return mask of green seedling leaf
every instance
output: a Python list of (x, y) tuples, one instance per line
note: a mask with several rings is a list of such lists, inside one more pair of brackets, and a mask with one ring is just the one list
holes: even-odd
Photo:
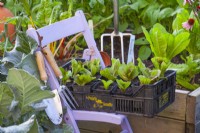
[(140, 58), (136, 59), (138, 60), (138, 66), (141, 73), (138, 77), (140, 81), (141, 84), (151, 84), (157, 81), (161, 75), (161, 70), (158, 69), (152, 70), (146, 67), (144, 63), (142, 62)]
[(106, 68), (100, 71), (100, 75), (104, 77), (109, 80), (116, 81), (114, 80), (118, 77), (114, 76), (113, 72), (112, 74), (112, 69), (110, 68)]
[(100, 75), (108, 79), (108, 80), (112, 80), (115, 81), (118, 75), (118, 70), (121, 64), (119, 59), (112, 58), (111, 60), (112, 62), (112, 66), (104, 69), (100, 71)]
[(70, 78), (72, 77), (72, 73), (71, 70), (66, 71), (64, 68), (60, 67), (61, 73), (62, 71), (63, 78), (62, 79), (62, 83), (70, 82), (72, 80)]
[(151, 54), (151, 49), (147, 46), (141, 46), (139, 50), (138, 56), (143, 60), (145, 60), (149, 58)]
[(92, 76), (94, 76), (99, 72), (101, 67), (100, 64), (100, 59), (93, 59), (95, 60), (87, 61), (85, 62), (85, 66), (88, 68), (91, 73)]
[(139, 75), (138, 77), (139, 79), (141, 84), (151, 84), (155, 82), (159, 79), (161, 72), (160, 70), (149, 70), (150, 75), (149, 76)]
[(127, 64), (123, 64), (119, 67), (118, 72), (118, 73), (120, 77), (121, 78), (125, 81), (130, 81), (137, 77), (139, 73), (138, 70), (138, 68), (132, 63), (134, 62), (131, 62)]
[(114, 82), (111, 80), (105, 81), (107, 80), (101, 80), (105, 89), (108, 90), (110, 85)]
[(151, 84), (151, 79), (147, 77), (146, 77), (143, 75), (139, 75), (138, 77), (141, 84)]
[(199, 85), (191, 84), (187, 79), (186, 81), (183, 77), (177, 76), (176, 80), (179, 85), (183, 86), (183, 87), (188, 89), (188, 90), (192, 91), (199, 87)]
[(148, 68), (147, 68), (140, 58), (137, 59), (138, 63), (138, 66), (140, 73), (143, 73), (141, 74), (147, 77), (151, 76), (150, 75), (150, 71), (149, 73), (150, 69)]
[(117, 79), (116, 82), (117, 80), (117, 85), (122, 92), (125, 92), (128, 87), (130, 86), (131, 82), (129, 81), (124, 81), (121, 79)]
[(114, 75), (112, 76), (116, 76), (114, 77), (118, 76), (118, 70), (121, 64), (119, 59), (112, 58), (111, 60), (112, 64), (111, 69), (111, 73)]
[(74, 76), (79, 73), (82, 67), (82, 62), (79, 62), (74, 59), (71, 60), (72, 72), (73, 77)]
[(83, 74), (81, 75), (76, 75), (74, 79), (74, 82), (81, 86), (83, 86), (88, 83), (95, 79), (95, 77), (91, 77), (90, 75)]

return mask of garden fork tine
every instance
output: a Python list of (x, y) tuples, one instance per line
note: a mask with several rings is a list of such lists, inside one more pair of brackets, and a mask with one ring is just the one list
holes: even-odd
[[(60, 87), (63, 89), (59, 89), (63, 92), (60, 94), (64, 96), (61, 97), (66, 97), (67, 100), (68, 101), (69, 101), (69, 103), (67, 102), (66, 101), (66, 99), (64, 102), (68, 103), (66, 104), (70, 106), (71, 107), (72, 105), (73, 109), (76, 109), (76, 107), (80, 107), (79, 106), (74, 97), (71, 93), (67, 86), (63, 85)], [(70, 105), (68, 104), (71, 103), (70, 104)]]
[[(121, 48), (121, 53), (122, 63), (124, 63), (124, 40), (123, 42), (124, 36), (130, 36), (130, 43), (135, 43), (134, 42), (133, 39), (132, 35), (133, 36), (132, 34), (128, 33), (122, 33), (118, 31), (119, 19), (119, 9), (118, 0), (113, 0), (114, 18), (114, 31), (112, 33), (102, 34), (101, 37), (101, 51), (103, 51), (103, 38), (106, 37), (110, 37), (111, 39), (111, 58), (114, 58), (114, 39), (115, 37), (119, 37), (120, 38)], [(128, 55), (132, 56), (134, 55), (130, 54)], [(128, 44), (130, 45), (132, 44)], [(131, 59), (133, 59), (132, 57)]]

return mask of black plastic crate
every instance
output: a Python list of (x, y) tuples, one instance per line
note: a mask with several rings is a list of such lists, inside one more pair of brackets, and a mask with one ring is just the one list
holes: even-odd
[(130, 96), (117, 95), (113, 95), (113, 93), (107, 92), (101, 91), (103, 90), (98, 90), (99, 86), (98, 85), (96, 89), (94, 89), (90, 92), (85, 91), (77, 92), (72, 91), (73, 94), (75, 98), (79, 105), (77, 109), (93, 111), (110, 112), (120, 113), (125, 114), (134, 114), (141, 115), (149, 117), (152, 117), (163, 110), (172, 103), (174, 102), (175, 98), (176, 79), (176, 75), (175, 71), (166, 71), (165, 78), (151, 85), (135, 86), (135, 91), (131, 91), (134, 93)]
[(85, 101), (84, 106), (85, 104), (85, 109), (93, 111), (108, 112), (114, 112), (114, 107), (113, 103), (114, 103), (113, 99), (114, 101), (113, 97), (110, 96), (112, 95), (106, 94), (90, 93), (91, 94), (86, 94), (85, 97)]
[(96, 93), (88, 93), (76, 92), (72, 92), (73, 95), (75, 99), (79, 106), (79, 107), (76, 108), (79, 110), (84, 110), (93, 111), (110, 112), (114, 112), (114, 104), (113, 106), (114, 101), (113, 97), (111, 95), (107, 94), (100, 94), (100, 95)]
[[(81, 105), (78, 109), (94, 111), (109, 112), (114, 112), (114, 104), (113, 106), (114, 101), (112, 96), (111, 95), (112, 91), (111, 90), (107, 90), (100, 88), (102, 87), (100, 83), (101, 82), (96, 82), (94, 86), (93, 84), (91, 88), (91, 92), (86, 92), (88, 91), (82, 92), (84, 91), (79, 92), (75, 92), (75, 91), (72, 92), (74, 96), (78, 103), (79, 104)], [(85, 102), (82, 102), (83, 100)], [(82, 98), (82, 101), (81, 100)]]
[(174, 102), (175, 98), (176, 79), (176, 75), (175, 71), (172, 71), (170, 70), (165, 73), (165, 78), (151, 85), (147, 85), (141, 86), (141, 87), (134, 95), (129, 97), (127, 96), (115, 95), (113, 96), (114, 100), (114, 108), (115, 112), (119, 113), (132, 114), (140, 114), (145, 116), (152, 117), (163, 110), (172, 103)]

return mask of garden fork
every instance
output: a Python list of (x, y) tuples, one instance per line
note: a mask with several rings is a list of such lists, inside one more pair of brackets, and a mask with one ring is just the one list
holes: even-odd
[(125, 36), (129, 36), (130, 38), (129, 47), (127, 63), (132, 61), (133, 63), (134, 61), (134, 46), (135, 36), (129, 33), (125, 33), (119, 32), (118, 28), (119, 22), (119, 7), (118, 0), (113, 0), (114, 18), (114, 31), (111, 33), (105, 33), (101, 35), (101, 51), (103, 51), (104, 41), (104, 37), (110, 37), (111, 41), (111, 58), (114, 58), (114, 39), (115, 37), (119, 37), (120, 38), (121, 48), (121, 53), (122, 63), (126, 62), (125, 61), (124, 56), (124, 38)]

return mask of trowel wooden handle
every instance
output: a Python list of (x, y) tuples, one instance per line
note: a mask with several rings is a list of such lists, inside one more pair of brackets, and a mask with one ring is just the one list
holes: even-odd
[(42, 50), (42, 51), (48, 62), (51, 66), (56, 76), (57, 77), (61, 79), (62, 78), (62, 74), (56, 62), (52, 53), (49, 48), (50, 47), (44, 47)]
[(44, 59), (43, 55), (41, 51), (36, 51), (35, 56), (36, 56), (36, 60), (40, 75), (41, 80), (45, 82), (46, 83), (48, 78), (47, 75), (46, 71), (45, 70)]

